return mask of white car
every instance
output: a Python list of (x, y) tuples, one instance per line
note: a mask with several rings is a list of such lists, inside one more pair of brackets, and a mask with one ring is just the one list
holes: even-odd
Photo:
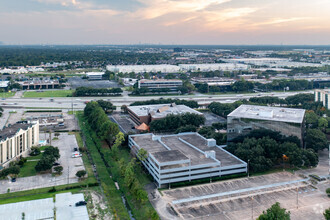
[(83, 155), (81, 153), (77, 152), (72, 154), (72, 158), (82, 157), (81, 156)]

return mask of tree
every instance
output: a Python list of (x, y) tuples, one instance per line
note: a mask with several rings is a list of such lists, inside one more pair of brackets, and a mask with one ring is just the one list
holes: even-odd
[(318, 124), (319, 115), (318, 117), (317, 113), (316, 115), (314, 111), (307, 111), (306, 114), (305, 119), (306, 117), (306, 124), (308, 128), (317, 128)]
[(327, 208), (323, 214), (326, 220), (330, 220), (330, 208), (328, 208), (328, 210)]
[(310, 148), (314, 150), (317, 152), (326, 148), (327, 148), (327, 140), (326, 136), (321, 130), (317, 129), (309, 129), (307, 130), (306, 139), (306, 148)]
[(58, 160), (60, 157), (60, 155), (58, 147), (57, 147), (50, 146), (46, 147), (43, 153), (43, 156), (48, 156), (55, 159), (54, 160), (54, 161)]
[(54, 162), (55, 162), (55, 158), (51, 156), (47, 155), (42, 155), (44, 156), (40, 159), (35, 167), (35, 169), (37, 172), (46, 171), (51, 169)]
[(269, 208), (266, 212), (264, 210), (263, 213), (256, 219), (259, 220), (290, 220), (290, 211), (286, 211), (286, 209), (285, 208), (281, 208), (279, 203), (277, 202)]
[(322, 117), (321, 116), (318, 120), (318, 127), (324, 131), (325, 131), (325, 130), (328, 126), (328, 120), (326, 118)]
[(55, 168), (54, 166), (54, 170), (57, 174), (61, 174), (62, 170), (63, 172), (63, 167), (61, 166), (56, 166)]
[(77, 171), (75, 175), (80, 179), (84, 177), (87, 173), (85, 170), (80, 170), (78, 171)]
[(1, 106), (0, 108), (0, 118), (2, 116), (3, 112), (3, 108)]
[(137, 155), (138, 159), (143, 162), (144, 161), (148, 158), (148, 153), (144, 148), (140, 148)]
[(103, 110), (107, 113), (112, 113), (113, 109), (114, 111), (116, 107), (110, 102), (102, 100), (98, 100), (97, 102)]

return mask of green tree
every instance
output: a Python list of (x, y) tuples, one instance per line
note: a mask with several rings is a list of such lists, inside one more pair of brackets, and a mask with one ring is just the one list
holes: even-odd
[(325, 130), (328, 126), (328, 120), (326, 118), (322, 117), (321, 116), (318, 120), (318, 127), (324, 131), (325, 131)]
[(40, 159), (35, 167), (35, 169), (37, 172), (46, 171), (51, 169), (54, 162), (55, 162), (55, 158), (51, 156), (47, 155), (46, 156), (42, 155), (44, 156)]
[(80, 170), (78, 171), (77, 171), (75, 175), (80, 179), (84, 177), (87, 173), (85, 170)]
[(290, 212), (285, 209), (286, 208), (281, 208), (279, 203), (277, 201), (275, 204), (270, 207), (267, 211), (263, 211), (263, 215), (262, 213), (257, 219), (258, 220), (290, 220)]
[(328, 208), (328, 210), (327, 208), (323, 214), (326, 220), (330, 220), (330, 208)]
[(318, 117), (317, 113), (316, 115), (314, 111), (307, 111), (305, 116), (306, 122), (307, 127), (310, 128), (317, 128), (318, 124), (319, 115)]
[(143, 162), (144, 161), (148, 158), (148, 153), (144, 148), (140, 148), (137, 155), (138, 159)]
[(54, 170), (57, 174), (61, 174), (63, 170), (63, 167), (61, 166), (56, 166), (55, 168), (54, 166)]
[(317, 152), (326, 148), (327, 148), (327, 140), (326, 136), (321, 130), (317, 129), (309, 129), (307, 130), (306, 139), (306, 148), (310, 148), (314, 150)]
[(50, 146), (46, 147), (43, 153), (43, 157), (46, 156), (48, 156), (54, 158), (54, 161), (58, 160), (60, 157), (60, 155), (58, 147), (57, 147)]

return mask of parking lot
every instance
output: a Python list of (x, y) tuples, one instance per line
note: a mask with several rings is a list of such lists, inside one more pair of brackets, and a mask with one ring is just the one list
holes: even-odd
[(291, 219), (295, 220), (308, 219), (324, 219), (323, 214), (324, 210), (330, 207), (330, 200), (324, 191), (329, 187), (330, 183), (329, 179), (318, 182), (309, 180), (309, 174), (316, 174), (320, 176), (328, 175), (328, 149), (319, 153), (320, 162), (316, 168), (300, 170), (294, 173), (288, 172), (279, 172), (271, 174), (251, 177), (247, 177), (187, 187), (183, 187), (175, 189), (162, 190), (161, 193), (156, 190), (149, 190), (149, 196), (150, 200), (160, 215), (162, 219), (207, 219), (242, 220), (255, 219), (272, 205), (277, 202), (284, 208), (291, 212)]
[[(62, 176), (54, 177), (53, 178), (52, 174), (42, 174), (34, 176), (18, 178), (16, 182), (11, 182), (8, 180), (0, 180), (0, 193), (6, 193), (9, 188), (10, 192), (27, 190), (31, 189), (48, 187), (50, 186), (61, 185), (78, 182), (78, 179), (75, 175), (77, 171), (81, 170), (85, 170), (85, 168), (81, 157), (77, 158), (71, 158), (74, 148), (78, 146), (74, 135), (70, 135), (67, 133), (61, 133), (58, 140), (52, 140), (52, 145), (59, 148), (61, 157), (58, 161), (63, 168)], [(44, 139), (44, 135), (40, 133), (40, 140)]]
[(206, 120), (205, 121), (205, 126), (210, 126), (214, 123), (225, 123), (226, 121), (226, 119), (211, 112), (203, 112), (203, 114)]
[(72, 89), (76, 89), (78, 87), (84, 87), (101, 88), (115, 88), (119, 87), (118, 83), (113, 81), (105, 80), (99, 80), (89, 81), (86, 79), (81, 79), (83, 78), (76, 76), (78, 77), (74, 77), (68, 78), (68, 82), (71, 86)]

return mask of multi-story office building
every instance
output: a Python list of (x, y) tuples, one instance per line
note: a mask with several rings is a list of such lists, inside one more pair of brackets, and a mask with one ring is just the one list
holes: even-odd
[(148, 125), (151, 121), (163, 118), (170, 114), (178, 115), (177, 114), (191, 113), (200, 115), (204, 115), (203, 114), (195, 110), (184, 105), (177, 105), (174, 103), (170, 104), (160, 104), (156, 105), (134, 106), (129, 106), (127, 109), (131, 119), (138, 125), (144, 123)]
[(246, 163), (217, 145), (215, 139), (207, 139), (197, 133), (190, 132), (186, 133), (183, 133), (171, 135), (160, 135), (160, 136), (148, 133), (149, 134), (129, 135), (129, 146), (135, 154), (138, 154), (139, 150), (143, 148), (147, 151), (148, 155), (146, 159), (142, 161), (142, 163), (152, 176), (159, 187), (176, 182), (189, 181), (197, 179), (206, 178), (219, 177), (227, 175), (247, 172), (247, 165)]
[(324, 107), (326, 107), (328, 110), (330, 107), (330, 90), (315, 90), (314, 92), (315, 98), (315, 102), (322, 102)]
[(39, 144), (39, 122), (28, 124), (15, 124), (5, 128), (0, 131), (0, 166), (4, 167), (8, 166), (10, 162), (14, 160), (20, 156), (27, 156), (31, 147)]
[(237, 137), (241, 135), (246, 135), (253, 130), (258, 129), (267, 129), (280, 132), (282, 135), (289, 136), (294, 136), (298, 137), (303, 144), (303, 137), (305, 125), (304, 122), (305, 110), (303, 109), (286, 108), (249, 105), (241, 105), (227, 116), (227, 141), (231, 142), (230, 141)]
[(166, 89), (175, 90), (179, 87), (183, 85), (182, 80), (172, 80), (158, 79), (156, 80), (142, 80), (138, 81), (138, 88), (158, 89)]

